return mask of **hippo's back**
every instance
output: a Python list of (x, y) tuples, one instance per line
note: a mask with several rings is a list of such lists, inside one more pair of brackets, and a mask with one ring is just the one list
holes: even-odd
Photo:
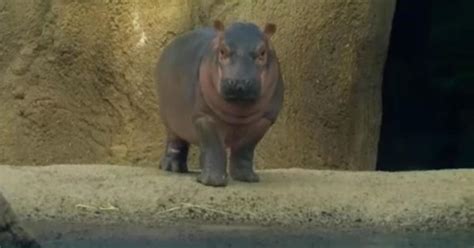
[(160, 95), (166, 94), (170, 87), (177, 90), (178, 88), (181, 91), (173, 93), (173, 97), (178, 97), (175, 93), (182, 93), (190, 100), (194, 99), (194, 91), (197, 81), (197, 72), (201, 58), (209, 51), (209, 45), (215, 34), (214, 30), (210, 28), (202, 28), (191, 31), (179, 36), (168, 45), (163, 51), (158, 62), (156, 70), (157, 75), (158, 93)]

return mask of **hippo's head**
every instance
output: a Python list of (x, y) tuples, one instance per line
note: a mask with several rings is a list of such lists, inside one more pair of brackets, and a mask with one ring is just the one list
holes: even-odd
[(251, 23), (235, 23), (226, 28), (219, 20), (214, 21), (214, 27), (218, 34), (214, 44), (214, 50), (216, 54), (216, 59), (218, 74), (218, 78), (216, 87), (223, 98), (229, 102), (252, 102), (257, 100), (262, 93), (262, 78), (271, 61), (273, 52), (270, 42), (270, 37), (276, 32), (276, 26), (273, 24), (266, 24), (263, 29)]

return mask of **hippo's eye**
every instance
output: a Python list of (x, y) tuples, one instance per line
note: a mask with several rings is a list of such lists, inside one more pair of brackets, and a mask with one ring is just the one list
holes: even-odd
[(262, 50), (258, 52), (258, 55), (256, 59), (259, 64), (264, 63), (265, 61), (266, 51), (267, 50), (263, 49)]

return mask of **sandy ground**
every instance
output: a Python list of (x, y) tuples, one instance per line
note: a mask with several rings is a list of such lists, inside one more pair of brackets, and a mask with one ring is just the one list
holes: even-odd
[(443, 171), (390, 173), (386, 172), (311, 171), (300, 169), (260, 171), (262, 183), (250, 184), (231, 181), (226, 188), (215, 188), (202, 186), (195, 181), (195, 174), (179, 175), (163, 172), (155, 168), (94, 165), (56, 165), (44, 167), (28, 167), (0, 166), (0, 190), (16, 212), (20, 220), (29, 223), (42, 222), (104, 224), (126, 223), (151, 227), (156, 227), (179, 223), (274, 226), (279, 227), (350, 228), (355, 227), (394, 230), (425, 230), (474, 229), (474, 170), (449, 170)]

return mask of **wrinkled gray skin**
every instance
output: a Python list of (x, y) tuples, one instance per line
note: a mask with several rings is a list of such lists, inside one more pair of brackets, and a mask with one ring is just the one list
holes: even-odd
[(269, 128), (275, 122), (282, 107), (284, 87), (276, 54), (270, 42), (270, 38), (276, 31), (275, 25), (269, 23), (262, 28), (250, 23), (234, 23), (227, 28), (219, 21), (215, 21), (213, 28), (200, 28), (177, 37), (163, 51), (158, 63), (156, 71), (161, 118), (167, 130), (166, 148), (159, 166), (164, 170), (183, 173), (188, 171), (187, 164), (188, 149), (190, 144), (198, 145), (200, 149), (200, 159), (201, 173), (197, 179), (200, 183), (210, 186), (224, 186), (228, 184), (227, 167), (227, 150), (230, 151), (230, 161), (229, 172), (232, 179), (247, 182), (258, 182), (259, 178), (253, 167), (254, 150)]

